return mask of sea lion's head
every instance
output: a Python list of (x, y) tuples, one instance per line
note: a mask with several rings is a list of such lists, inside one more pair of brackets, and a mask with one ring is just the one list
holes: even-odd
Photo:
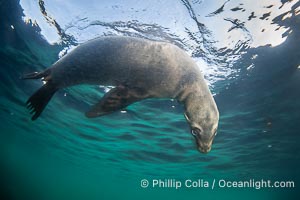
[(186, 102), (186, 109), (185, 116), (191, 128), (191, 132), (196, 142), (198, 150), (203, 153), (208, 153), (211, 149), (212, 143), (217, 133), (218, 124), (219, 118), (219, 113), (216, 105), (214, 100), (212, 96), (198, 97), (193, 95), (193, 98)]

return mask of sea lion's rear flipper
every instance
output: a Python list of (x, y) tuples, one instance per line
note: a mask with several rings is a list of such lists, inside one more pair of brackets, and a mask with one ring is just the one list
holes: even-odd
[(51, 69), (49, 68), (41, 72), (36, 72), (25, 74), (20, 77), (22, 79), (42, 79), (46, 81), (50, 80)]
[(99, 102), (92, 107), (89, 111), (85, 113), (86, 116), (90, 118), (96, 117), (108, 114), (115, 111), (119, 110), (133, 103), (142, 99), (134, 89), (131, 89), (123, 86), (119, 86), (117, 87), (112, 89), (107, 93), (104, 96)]
[(30, 114), (34, 114), (31, 119), (33, 120), (37, 119), (42, 112), (53, 95), (58, 89), (55, 84), (52, 83), (52, 81), (48, 81), (47, 83), (43, 85), (40, 89), (31, 96), (26, 103), (29, 110), (31, 110)]

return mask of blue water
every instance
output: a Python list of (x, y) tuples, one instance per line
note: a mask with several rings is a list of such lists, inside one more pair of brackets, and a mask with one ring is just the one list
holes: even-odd
[[(78, 0), (52, 1), (9, 0), (0, 2), (0, 58), (1, 62), (0, 85), (0, 159), (1, 199), (165, 199), (297, 199), (300, 177), (300, 137), (299, 132), (300, 112), (300, 28), (300, 10), (298, 1), (218, 1), (191, 0), (141, 1), (82, 1)], [(131, 105), (125, 110), (94, 119), (87, 119), (83, 114), (109, 89), (105, 87), (82, 85), (58, 91), (38, 120), (32, 121), (24, 103), (42, 84), (40, 80), (26, 81), (18, 79), (22, 74), (47, 68), (59, 58), (81, 43), (96, 37), (106, 35), (122, 35), (170, 42), (182, 48), (198, 63), (213, 94), (220, 111), (220, 119), (219, 130), (210, 153), (202, 154), (197, 151), (187, 123), (183, 115), (183, 107), (175, 101), (168, 99), (149, 99)], [(222, 179), (241, 181), (255, 180), (292, 181), (295, 186), (290, 188), (222, 188), (218, 183)], [(183, 183), (187, 179), (208, 181), (210, 187), (182, 188), (152, 186), (152, 180), (163, 180), (168, 179)], [(141, 187), (142, 178), (151, 182), (147, 188)], [(214, 179), (217, 187), (211, 188)]]

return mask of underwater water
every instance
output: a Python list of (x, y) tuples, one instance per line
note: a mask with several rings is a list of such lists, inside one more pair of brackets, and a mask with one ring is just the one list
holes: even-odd
[[(116, 0), (91, 1), (75, 0), (55, 1), (45, 0), (0, 0), (0, 117), (0, 161), (1, 199), (36, 199), (40, 200), (63, 199), (222, 199), (298, 199), (300, 179), (300, 89), (300, 2), (295, 0), (267, 0), (261, 1), (239, 0), (235, 1), (175, 0), (160, 1)], [(43, 84), (40, 80), (20, 80), (22, 74), (45, 69), (76, 46), (92, 38), (109, 35), (122, 35), (170, 42), (185, 50), (198, 63), (213, 94), (220, 112), (219, 130), (210, 153), (204, 154), (198, 152), (183, 113), (183, 106), (171, 99), (149, 99), (130, 105), (127, 109), (94, 119), (88, 119), (83, 114), (109, 89), (102, 86), (81, 85), (61, 90), (56, 93), (38, 120), (32, 121), (24, 102)], [(254, 183), (248, 187), (234, 187), (233, 181), (246, 181)], [(264, 186), (263, 181), (271, 181), (270, 187)], [(274, 187), (277, 180), (281, 187)]]

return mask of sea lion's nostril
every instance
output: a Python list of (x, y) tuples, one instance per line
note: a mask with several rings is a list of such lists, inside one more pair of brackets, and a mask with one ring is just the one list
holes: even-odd
[(199, 145), (198, 150), (203, 153), (207, 153), (210, 152), (211, 148), (211, 147), (206, 145), (204, 146), (200, 146)]

